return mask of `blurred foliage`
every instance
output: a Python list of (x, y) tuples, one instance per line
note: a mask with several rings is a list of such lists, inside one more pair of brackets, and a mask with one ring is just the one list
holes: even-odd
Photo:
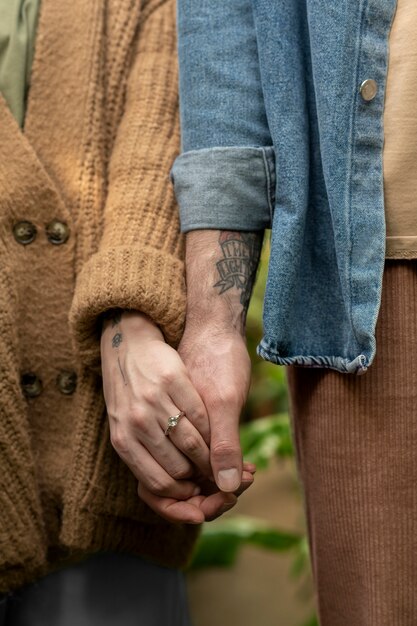
[[(273, 459), (294, 456), (288, 414), (288, 399), (284, 368), (262, 360), (256, 355), (256, 348), (262, 337), (262, 321), (263, 301), (266, 282), (269, 250), (269, 236), (264, 245), (259, 271), (247, 317), (247, 343), (252, 362), (252, 382), (249, 397), (242, 417), (241, 436), (242, 449), (245, 460), (254, 462), (259, 470), (265, 469)], [(245, 545), (252, 545), (279, 553), (292, 551), (293, 559), (290, 575), (297, 578), (302, 578), (309, 574), (309, 554), (306, 536), (273, 527), (265, 521), (250, 517), (230, 516), (204, 525), (195, 553), (191, 568), (198, 569), (209, 567), (232, 567), (236, 561), (240, 550)], [(319, 626), (317, 618), (313, 615), (303, 626)]]
[(263, 303), (267, 274), (269, 251), (269, 238), (266, 237), (256, 283), (254, 289), (247, 317), (247, 344), (252, 363), (252, 385), (244, 413), (242, 417), (242, 423), (261, 417), (279, 413), (284, 413), (288, 411), (287, 389), (284, 368), (262, 360), (256, 355), (256, 348), (262, 337), (262, 325)]
[(206, 526), (204, 530), (204, 541), (200, 542), (199, 549), (195, 556), (193, 564), (194, 569), (205, 567), (216, 566), (230, 567), (235, 563), (240, 547), (245, 544), (249, 544), (279, 552), (284, 552), (300, 544), (303, 539), (300, 535), (278, 531), (262, 521), (249, 517), (237, 516), (220, 520), (214, 524)]
[[(255, 545), (259, 547), (279, 552), (293, 551), (294, 555), (292, 574), (296, 577), (302, 576), (308, 568), (308, 549), (306, 539), (304, 535), (278, 529), (257, 518), (238, 516), (232, 516), (204, 525), (202, 534), (197, 546), (192, 565), (193, 570), (204, 567), (217, 566), (229, 567), (233, 566), (238, 556), (240, 548), (247, 544)], [(284, 458), (292, 455), (292, 448), (288, 415), (284, 413), (272, 416), (260, 418), (241, 426), (241, 441), (244, 458), (255, 463), (259, 469), (265, 469), (274, 458)]]
[(293, 450), (290, 432), (288, 414), (277, 414), (279, 415), (269, 417), (261, 418), (242, 426), (240, 435), (242, 448), (245, 460), (255, 463), (258, 469), (263, 469), (267, 468), (271, 460), (276, 456), (281, 457), (293, 456)]

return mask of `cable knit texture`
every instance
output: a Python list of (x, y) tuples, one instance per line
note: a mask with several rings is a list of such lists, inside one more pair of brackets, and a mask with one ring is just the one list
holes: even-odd
[[(125, 550), (173, 566), (181, 566), (189, 559), (197, 529), (170, 524), (157, 517), (138, 499), (136, 481), (111, 448), (99, 373), (100, 317), (108, 308), (119, 307), (140, 310), (152, 317), (172, 344), (178, 343), (184, 319), (183, 244), (179, 233), (177, 213), (168, 173), (179, 147), (175, 21), (175, 8), (173, 0), (43, 0), (24, 131), (19, 129), (4, 100), (0, 99), (0, 462), (0, 592), (12, 589), (58, 566), (58, 558), (77, 558), (101, 550)], [(45, 227), (54, 220), (67, 224), (70, 238), (60, 246), (49, 242)], [(36, 374), (43, 385), (38, 397), (24, 398), (20, 384), (22, 373)], [(35, 225), (37, 233), (33, 241), (24, 246), (13, 237), (14, 225), (23, 220)], [(64, 370), (77, 373), (77, 387), (73, 395), (63, 395), (56, 380)]]

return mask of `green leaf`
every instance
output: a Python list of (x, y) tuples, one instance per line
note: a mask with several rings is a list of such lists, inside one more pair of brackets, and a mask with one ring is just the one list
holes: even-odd
[(234, 564), (241, 548), (245, 545), (254, 545), (258, 547), (279, 552), (287, 551), (297, 547), (304, 538), (300, 535), (280, 530), (272, 527), (263, 521), (255, 518), (240, 516), (214, 522), (204, 525), (202, 533), (198, 542), (191, 567), (195, 569), (205, 567), (229, 567)]
[(220, 530), (219, 533), (214, 535), (201, 535), (195, 550), (191, 565), (191, 569), (197, 569), (209, 567), (230, 567), (235, 563), (239, 549), (242, 543), (241, 538), (227, 534), (223, 534)]

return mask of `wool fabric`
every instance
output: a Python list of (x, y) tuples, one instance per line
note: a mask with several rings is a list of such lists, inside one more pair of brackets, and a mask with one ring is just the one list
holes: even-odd
[[(156, 322), (172, 345), (180, 339), (184, 317), (183, 241), (179, 233), (177, 213), (168, 173), (179, 146), (175, 20), (174, 0), (42, 0), (24, 131), (20, 129), (3, 98), (0, 102), (0, 592), (13, 589), (55, 568), (60, 559), (75, 559), (103, 550), (127, 551), (175, 568), (186, 563), (198, 529), (169, 523), (158, 517), (138, 498), (136, 480), (111, 447), (100, 375), (100, 319), (104, 312), (115, 307), (142, 311)], [(30, 372), (42, 382), (41, 394), (27, 399), (22, 392), (21, 375)], [(55, 246), (46, 235), (47, 225), (56, 220), (68, 227), (69, 239)], [(14, 237), (14, 227), (24, 220), (37, 228), (33, 241), (25, 246)], [(74, 394), (63, 395), (56, 382), (61, 372), (76, 372), (77, 386)]]

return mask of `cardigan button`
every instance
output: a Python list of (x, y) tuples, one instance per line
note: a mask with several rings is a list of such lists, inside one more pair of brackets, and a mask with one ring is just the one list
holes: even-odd
[(21, 376), (21, 384), (22, 390), (25, 396), (29, 398), (33, 398), (39, 396), (42, 392), (43, 387), (41, 381), (37, 375), (32, 372), (28, 372)]
[(62, 370), (59, 374), (56, 380), (56, 383), (60, 392), (65, 395), (71, 395), (75, 392), (77, 384), (77, 375), (74, 371)]
[(363, 100), (366, 102), (373, 100), (376, 96), (378, 91), (378, 85), (376, 81), (372, 79), (368, 79), (363, 81), (361, 85), (359, 90)]
[(58, 220), (54, 220), (46, 226), (46, 234), (49, 242), (55, 245), (59, 245), (64, 244), (68, 240), (70, 232), (69, 228), (67, 224)]
[(28, 221), (18, 221), (13, 227), (13, 234), (17, 242), (22, 245), (27, 245), (31, 243), (35, 239), (37, 232), (36, 226)]

